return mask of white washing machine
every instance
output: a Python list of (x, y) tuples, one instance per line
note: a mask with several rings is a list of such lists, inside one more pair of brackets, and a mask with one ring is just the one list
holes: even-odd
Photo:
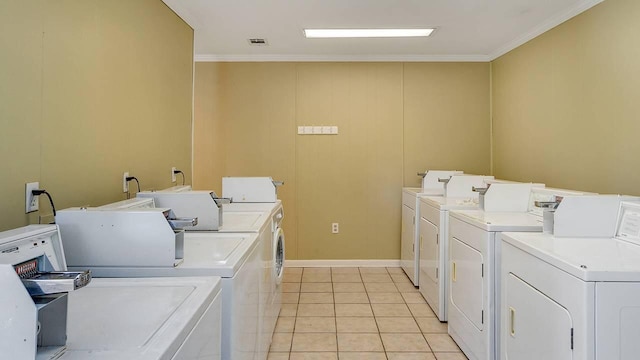
[[(260, 326), (261, 331), (260, 352), (260, 358), (266, 360), (282, 302), (282, 282), (285, 254), (285, 239), (282, 224), (284, 213), (281, 201), (277, 199), (277, 188), (285, 183), (281, 181), (275, 181), (270, 177), (222, 177), (222, 193), (224, 198), (232, 199), (232, 204), (223, 204), (223, 219), (234, 219), (238, 214), (258, 211), (266, 213), (270, 216), (268, 221), (270, 233), (266, 228), (261, 228), (260, 235), (262, 243), (263, 279), (261, 283), (261, 294), (266, 300), (264, 311)], [(244, 231), (245, 227), (233, 220), (229, 220), (221, 229), (221, 231)]]
[(284, 233), (281, 226), (284, 215), (281, 201), (276, 199), (276, 188), (282, 184), (267, 177), (246, 178), (224, 177), (223, 182), (223, 191), (225, 198), (233, 198), (242, 202), (218, 205), (219, 198), (211, 191), (191, 191), (185, 188), (169, 189), (158, 192), (141, 192), (137, 196), (155, 200), (156, 205), (172, 208), (178, 216), (197, 217), (199, 222), (197, 226), (185, 228), (188, 237), (194, 232), (213, 231), (220, 233), (257, 233), (261, 257), (259, 294), (259, 328), (258, 359), (266, 359), (282, 302), (282, 292), (281, 285), (284, 262)]
[[(264, 314), (260, 328), (261, 340), (259, 348), (263, 354), (262, 359), (266, 358), (282, 304), (282, 280), (284, 271), (285, 249), (285, 237), (282, 225), (284, 217), (284, 212), (280, 199), (272, 203), (233, 203), (223, 205), (223, 217), (233, 219), (238, 214), (248, 214), (256, 212), (262, 212), (270, 216), (267, 227), (263, 225), (259, 231), (262, 244), (263, 279), (261, 283), (261, 294), (266, 300)], [(219, 231), (245, 231), (246, 226), (241, 225), (237, 220), (229, 220)]]
[[(47, 271), (66, 271), (66, 264), (58, 230), (55, 225), (33, 225), (0, 233), (0, 285), (3, 290), (0, 294), (0, 307), (6, 310), (0, 317), (0, 354), (7, 359), (145, 359), (149, 360), (172, 359), (220, 359), (221, 313), (220, 277), (201, 277), (138, 279), (92, 279), (88, 285), (74, 291), (66, 285), (68, 274), (44, 282), (63, 281), (49, 295), (28, 295), (33, 288), (22, 283), (25, 279), (37, 281), (47, 275)], [(29, 273), (23, 270), (31, 266)]]
[(478, 207), (478, 193), (473, 191), (474, 187), (486, 187), (486, 181), (494, 178), (474, 175), (467, 176), (453, 176), (447, 185), (447, 196), (426, 196), (420, 198), (418, 207), (420, 216), (418, 225), (419, 249), (420, 260), (419, 265), (419, 287), (421, 293), (440, 321), (447, 322), (448, 266), (448, 236), (449, 210), (460, 209), (473, 209)]
[(638, 359), (640, 352), (640, 240), (640, 203), (620, 202), (629, 198), (613, 196), (565, 198), (555, 213), (554, 234), (503, 233), (503, 258), (501, 274), (503, 282), (501, 308), (502, 315), (500, 359), (547, 359), (551, 360), (570, 359), (600, 360), (619, 359), (625, 360)]
[[(215, 289), (211, 283), (211, 277), (185, 277), (180, 279), (168, 278), (94, 279), (86, 288), (69, 294), (68, 330), (67, 349), (64, 355), (55, 359), (66, 360), (105, 359), (117, 360), (124, 359), (221, 359), (222, 313), (222, 288), (220, 279), (215, 276)], [(206, 307), (202, 305), (204, 298), (212, 303)], [(211, 293), (212, 287), (216, 291)]]
[(172, 229), (167, 217), (171, 218), (169, 210), (160, 208), (144, 209), (104, 210), (93, 208), (85, 209), (74, 208), (59, 211), (56, 220), (59, 225), (70, 269), (91, 269), (95, 277), (155, 277), (220, 276), (222, 280), (222, 360), (255, 360), (258, 356), (259, 337), (261, 262), (260, 244), (257, 233), (186, 232)]
[(420, 259), (418, 241), (418, 229), (420, 216), (419, 211), (419, 198), (423, 196), (444, 196), (447, 181), (454, 175), (458, 175), (463, 173), (462, 171), (430, 170), (423, 174), (422, 186), (421, 188), (416, 188), (406, 187), (402, 189), (401, 237), (401, 257), (400, 262), (402, 268), (415, 286), (419, 286), (419, 263)]

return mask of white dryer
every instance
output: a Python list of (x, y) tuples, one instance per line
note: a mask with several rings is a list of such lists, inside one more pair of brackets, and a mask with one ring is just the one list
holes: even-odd
[(258, 357), (260, 307), (261, 255), (257, 233), (183, 232), (170, 227), (171, 211), (162, 208), (113, 210), (73, 208), (59, 211), (56, 216), (70, 269), (91, 269), (95, 277), (165, 277), (220, 276), (222, 280), (222, 360), (254, 360)]
[(621, 200), (638, 199), (615, 196), (565, 198), (555, 213), (554, 234), (503, 233), (503, 259), (501, 273), (503, 285), (501, 306), (502, 318), (500, 359), (544, 359), (555, 360), (574, 359), (597, 360), (621, 359), (626, 360), (637, 359), (640, 352), (640, 227), (640, 203), (621, 202)]
[(539, 184), (493, 183), (484, 196), (484, 210), (450, 210), (449, 231), (449, 256), (450, 266), (448, 308), (449, 333), (469, 358), (493, 360), (498, 356), (499, 340), (497, 333), (500, 322), (499, 304), (500, 290), (499, 272), (501, 260), (500, 233), (505, 231), (538, 232), (543, 231), (543, 217), (542, 210), (533, 206), (537, 203), (554, 203), (565, 196), (578, 195), (583, 193), (567, 190), (537, 187)]
[(444, 196), (447, 183), (452, 176), (461, 174), (464, 172), (454, 170), (450, 171), (446, 170), (430, 170), (422, 174), (417, 174), (423, 176), (422, 188), (403, 187), (402, 192), (401, 235), (401, 257), (400, 262), (402, 268), (415, 286), (419, 286), (419, 263), (420, 259), (418, 241), (418, 229), (420, 216), (419, 211), (419, 198), (423, 196)]
[[(55, 225), (33, 225), (0, 233), (0, 307), (6, 310), (0, 318), (0, 354), (6, 359), (63, 359), (67, 360), (86, 359), (145, 359), (149, 360), (172, 359), (220, 359), (221, 313), (220, 277), (207, 277), (119, 279), (93, 279), (86, 287), (73, 291), (74, 286), (68, 287), (69, 273), (46, 273), (50, 271), (66, 271), (66, 264), (58, 230)], [(44, 280), (48, 283), (62, 281), (49, 291), (28, 296), (34, 288), (21, 281), (36, 282), (48, 276), (55, 280)]]
[(446, 314), (448, 287), (448, 236), (449, 210), (462, 209), (473, 209), (478, 207), (478, 193), (473, 191), (473, 188), (486, 187), (486, 181), (494, 178), (492, 177), (472, 175), (453, 176), (447, 185), (447, 196), (427, 196), (419, 198), (419, 222), (418, 226), (419, 246), (419, 287), (421, 293), (440, 321), (444, 322), (448, 319)]
[(532, 184), (509, 184), (492, 184), (484, 196), (484, 210), (458, 210), (450, 211), (449, 228), (449, 255), (450, 267), (448, 309), (447, 319), (449, 323), (448, 331), (469, 359), (494, 360), (496, 352), (495, 321), (494, 311), (496, 282), (494, 266), (497, 262), (495, 258), (499, 256), (500, 250), (496, 243), (496, 235), (503, 231), (542, 231), (542, 219), (527, 213)]

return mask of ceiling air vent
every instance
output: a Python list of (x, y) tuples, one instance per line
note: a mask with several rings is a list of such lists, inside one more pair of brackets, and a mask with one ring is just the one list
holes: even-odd
[(268, 43), (266, 39), (260, 38), (252, 38), (247, 40), (251, 46), (268, 46)]

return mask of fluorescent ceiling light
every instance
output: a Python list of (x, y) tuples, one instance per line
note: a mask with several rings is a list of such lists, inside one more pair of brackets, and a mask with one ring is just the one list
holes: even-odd
[(354, 38), (373, 37), (371, 38), (380, 37), (425, 37), (430, 35), (435, 30), (432, 28), (427, 28), (423, 29), (305, 29), (304, 32), (306, 38)]

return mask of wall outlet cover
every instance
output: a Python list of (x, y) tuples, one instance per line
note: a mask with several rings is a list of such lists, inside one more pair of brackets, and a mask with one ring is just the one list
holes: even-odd
[(129, 175), (129, 173), (128, 172), (124, 172), (123, 177), (123, 193), (127, 193), (129, 190), (128, 185), (127, 178)]
[(31, 190), (35, 190), (39, 189), (39, 182), (25, 183), (25, 213), (29, 213), (34, 212), (39, 210), (39, 196), (34, 196)]

